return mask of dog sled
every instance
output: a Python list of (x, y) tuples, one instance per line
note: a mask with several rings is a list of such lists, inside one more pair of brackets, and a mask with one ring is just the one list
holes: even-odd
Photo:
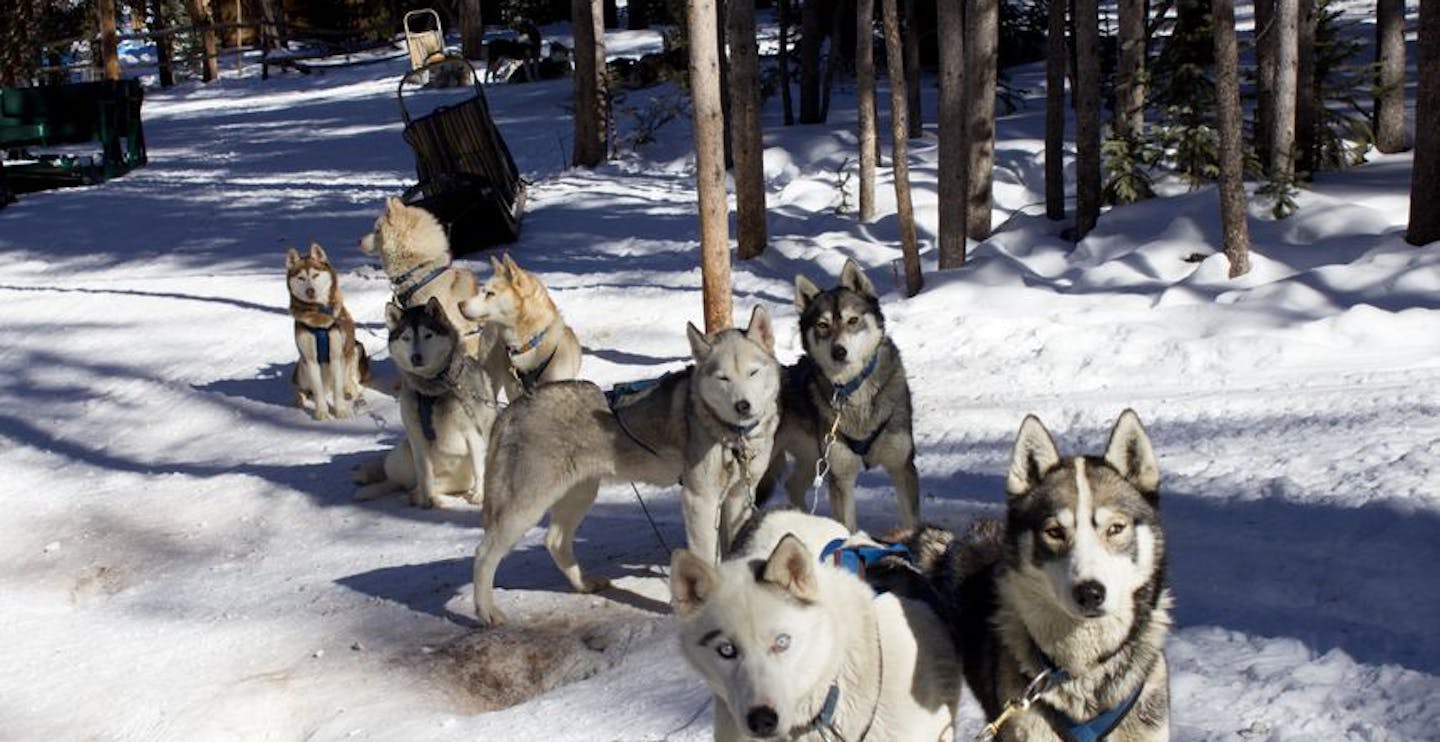
[[(453, 255), (459, 255), (513, 242), (518, 239), (525, 198), (525, 181), (521, 178), (509, 150), (492, 119), (481, 84), (467, 60), (459, 56), (448, 55), (411, 71), (402, 77), (396, 94), (404, 124), (403, 137), (415, 153), (418, 183), (402, 194), (402, 202), (428, 210), (445, 226)], [(440, 66), (463, 65), (469, 72), (473, 95), (456, 103), (439, 107), (424, 115), (412, 117), (407, 101), (406, 87), (413, 89), (420, 84), (418, 76), (427, 78)]]

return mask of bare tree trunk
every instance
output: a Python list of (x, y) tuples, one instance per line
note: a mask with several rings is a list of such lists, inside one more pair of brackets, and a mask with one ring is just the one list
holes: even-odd
[(777, 55), (777, 62), (779, 69), (779, 81), (783, 112), (783, 126), (793, 126), (795, 122), (792, 102), (790, 72), (790, 51), (789, 28), (791, 24), (791, 0), (777, 0), (778, 4), (779, 38), (779, 47)]
[(1230, 264), (1229, 277), (1234, 278), (1249, 272), (1249, 237), (1246, 219), (1246, 197), (1243, 180), (1244, 161), (1242, 138), (1242, 118), (1239, 89), (1238, 48), (1234, 19), (1234, 0), (1213, 0), (1212, 7), (1213, 26), (1215, 30), (1217, 110), (1220, 141), (1220, 173), (1218, 190), (1224, 237), (1224, 250)]
[(964, 19), (961, 3), (941, 1), (937, 5), (937, 31), (939, 47), (939, 154), (938, 173), (939, 269), (958, 268), (965, 263), (967, 244), (966, 224), (968, 215), (965, 131), (966, 110), (964, 88)]
[(1274, 102), (1276, 35), (1274, 24), (1274, 0), (1254, 0), (1255, 24), (1256, 94), (1256, 120), (1254, 130), (1255, 149), (1261, 163), (1268, 169), (1272, 158), (1271, 139), (1274, 133)]
[(1073, 94), (1077, 102), (1077, 201), (1074, 240), (1079, 242), (1092, 230), (1098, 220), (1101, 199), (1099, 85), (1098, 0), (1075, 0), (1076, 53), (1077, 63), (1076, 88)]
[(1138, 142), (1142, 138), (1145, 118), (1146, 83), (1146, 18), (1145, 14), (1146, 0), (1121, 0), (1118, 7), (1119, 21), (1119, 58), (1117, 71), (1116, 109), (1114, 113), (1114, 129), (1117, 137)]
[(648, 0), (634, 0), (627, 5), (627, 30), (643, 30), (649, 28), (650, 22), (649, 13)]
[(1298, 0), (1274, 0), (1272, 28), (1273, 33), (1275, 72), (1272, 98), (1274, 102), (1272, 127), (1269, 142), (1271, 148), (1269, 170), (1272, 178), (1281, 182), (1292, 182), (1294, 178), (1294, 166), (1298, 63)]
[(1306, 180), (1310, 180), (1318, 166), (1318, 139), (1316, 129), (1319, 119), (1319, 105), (1315, 66), (1316, 0), (1299, 0), (1297, 48), (1298, 56), (1296, 83), (1296, 117), (1295, 128), (1296, 168)]
[(903, 13), (904, 24), (903, 29), (904, 57), (907, 93), (908, 136), (913, 139), (923, 137), (923, 122), (921, 102), (921, 82), (919, 28), (915, 0), (904, 0)]
[(827, 121), (831, 104), (833, 88), (837, 70), (845, 61), (841, 49), (842, 23), (843, 11), (848, 0), (834, 0), (830, 5), (831, 30), (829, 37), (830, 41), (825, 59), (825, 64), (823, 77), (820, 116), (820, 121)]
[(1440, 198), (1440, 125), (1436, 125), (1440, 117), (1440, 2), (1426, 0), (1420, 4), (1417, 55), (1417, 67), (1419, 82), (1416, 107), (1416, 125), (1409, 222), (1406, 240), (1413, 245), (1425, 245), (1440, 240)]
[(608, 113), (603, 80), (605, 65), (601, 0), (572, 0), (572, 22), (575, 50), (574, 90), (575, 98), (574, 137), (572, 163), (578, 166), (593, 167), (604, 161), (607, 155), (606, 138)]
[(995, 132), (995, 103), (998, 69), (999, 0), (973, 0), (965, 11), (965, 62), (966, 96), (969, 103), (969, 113), (965, 140), (968, 147), (967, 228), (969, 237), (978, 241), (990, 237), (992, 225), (992, 199)]
[[(155, 39), (157, 54), (158, 80), (163, 89), (174, 85), (172, 35), (163, 35)], [(164, 31), (169, 29), (164, 13), (165, 0), (150, 0), (149, 4), (153, 20), (153, 31)]]
[(718, 47), (716, 43), (716, 0), (690, 0), (688, 6), (690, 91), (692, 95), (697, 187), (700, 220), (702, 291), (706, 333), (713, 333), (732, 325), (729, 255), (728, 213), (724, 165), (724, 130)]
[(462, 53), (467, 59), (480, 60), (485, 58), (483, 25), (482, 18), (481, 0), (459, 0), (459, 19), (461, 30), (461, 43)]
[(717, 14), (715, 23), (718, 64), (720, 79), (721, 99), (724, 129), (723, 143), (724, 147), (724, 165), (727, 172), (733, 168), (734, 164), (732, 125), (732, 108), (731, 99), (728, 93), (730, 89), (730, 59), (726, 35), (727, 18), (725, 10), (727, 0), (717, 0), (716, 5)]
[(875, 218), (875, 187), (878, 150), (876, 91), (876, 80), (873, 47), (873, 34), (874, 0), (857, 0), (857, 46), (856, 50), (859, 166), (859, 217), (862, 222), (869, 222)]
[(1069, 58), (1066, 40), (1066, 3), (1061, 0), (1050, 0), (1048, 11), (1046, 66), (1045, 167), (1046, 216), (1056, 221), (1065, 219), (1064, 145), (1065, 129), (1064, 94), (1067, 62)]
[(1383, 153), (1395, 153), (1407, 150), (1404, 104), (1405, 96), (1405, 81), (1404, 0), (1379, 0), (1377, 6), (1377, 92), (1374, 109), (1374, 129), (1377, 149)]
[(279, 48), (286, 48), (288, 44), (288, 30), (285, 17), (283, 0), (258, 0), (261, 15), (265, 23), (269, 28), (272, 45)]
[(761, 255), (767, 243), (766, 207), (762, 135), (760, 109), (758, 59), (754, 0), (729, 0), (728, 12), (731, 68), (729, 82), (732, 115), (731, 129), (737, 214), (738, 255), (742, 260)]
[(882, 0), (882, 5), (886, 44), (886, 57), (891, 96), (892, 116), (892, 164), (897, 203), (897, 212), (901, 233), (907, 296), (916, 296), (924, 286), (918, 256), (918, 243), (909, 183), (907, 151), (907, 120), (905, 75), (897, 0)]
[(98, 66), (103, 70), (104, 80), (120, 81), (121, 75), (118, 54), (118, 35), (115, 0), (97, 0), (96, 7), (98, 28), (101, 38), (101, 53)]
[(801, 124), (812, 124), (822, 122), (821, 109), (821, 82), (820, 55), (824, 34), (821, 7), (825, 0), (804, 0), (802, 10), (802, 35), (800, 43), (800, 107), (799, 120)]
[[(3, 4), (6, 21), (0, 28), (0, 86), (17, 86), (29, 83), (35, 71), (39, 50), (35, 28), (36, 6), (34, 0), (20, 0)], [(5, 205), (8, 193), (0, 186), (0, 206)]]
[(201, 35), (204, 58), (202, 65), (202, 81), (207, 82), (215, 80), (218, 76), (218, 52), (216, 35), (213, 28), (207, 0), (186, 0), (188, 12), (192, 25), (196, 27)]

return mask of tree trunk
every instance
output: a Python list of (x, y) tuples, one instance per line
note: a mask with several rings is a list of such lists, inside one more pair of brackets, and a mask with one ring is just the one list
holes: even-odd
[(258, 0), (260, 14), (268, 28), (269, 47), (288, 48), (288, 29), (285, 21), (284, 6), (283, 0)]
[(617, 0), (603, 0), (603, 29), (619, 29), (618, 5)]
[(1297, 52), (1295, 147), (1296, 151), (1296, 168), (1305, 180), (1310, 180), (1318, 166), (1318, 138), (1316, 128), (1319, 121), (1319, 104), (1315, 66), (1316, 0), (1299, 0)]
[(1269, 138), (1270, 154), (1269, 170), (1272, 179), (1286, 184), (1294, 181), (1294, 166), (1298, 63), (1298, 30), (1299, 0), (1274, 0), (1272, 25), (1275, 69), (1273, 93), (1274, 107), (1271, 133)]
[(1270, 143), (1274, 132), (1274, 100), (1276, 36), (1274, 25), (1274, 0), (1255, 0), (1254, 5), (1255, 22), (1256, 96), (1254, 139), (1256, 154), (1267, 170), (1271, 161), (1272, 148)]
[(724, 166), (724, 131), (718, 48), (716, 44), (716, 0), (690, 0), (688, 7), (690, 91), (692, 96), (697, 188), (699, 205), (703, 307), (706, 333), (713, 333), (732, 325), (729, 255), (728, 210)]
[(777, 58), (779, 82), (783, 113), (783, 126), (793, 126), (795, 122), (792, 100), (790, 74), (790, 51), (789, 28), (791, 24), (791, 0), (778, 0), (778, 11), (779, 33)]
[(800, 43), (800, 107), (799, 120), (801, 124), (812, 124), (822, 122), (821, 109), (821, 80), (820, 55), (824, 34), (821, 6), (826, 0), (804, 0), (802, 11), (802, 35)]
[(1440, 199), (1440, 125), (1436, 125), (1440, 117), (1440, 2), (1426, 0), (1420, 4), (1417, 52), (1417, 67), (1419, 82), (1416, 106), (1416, 126), (1409, 223), (1405, 239), (1416, 246), (1440, 241)]
[(758, 60), (754, 0), (729, 0), (729, 29), (731, 70), (729, 80), (732, 116), (731, 129), (737, 214), (738, 255), (742, 260), (756, 257), (764, 251), (767, 242), (766, 207), (759, 85)]
[[(28, 85), (34, 73), (39, 51), (35, 28), (36, 5), (32, 0), (18, 0), (4, 5), (7, 16), (5, 24), (0, 25), (0, 85), (7, 86)], [(0, 189), (0, 207), (7, 203), (4, 192)]]
[(1116, 107), (1114, 113), (1114, 129), (1117, 137), (1138, 143), (1142, 139), (1145, 116), (1146, 86), (1146, 37), (1145, 0), (1121, 0), (1118, 7), (1119, 21), (1119, 57), (1117, 71)]
[(827, 49), (822, 86), (822, 94), (820, 112), (820, 121), (827, 121), (830, 108), (835, 77), (839, 66), (845, 62), (841, 49), (842, 24), (843, 10), (848, 0), (834, 0), (830, 6), (831, 30), (829, 36), (830, 42)]
[(1063, 220), (1066, 214), (1065, 199), (1064, 164), (1065, 119), (1064, 100), (1067, 61), (1069, 57), (1066, 40), (1066, 3), (1061, 0), (1050, 0), (1048, 8), (1048, 31), (1046, 61), (1045, 165), (1046, 216), (1051, 220)]
[(937, 30), (939, 49), (939, 152), (938, 175), (939, 269), (958, 268), (965, 263), (967, 244), (967, 191), (968, 175), (965, 156), (965, 132), (964, 57), (963, 10), (958, 2), (938, 2), (937, 7)]
[(213, 28), (207, 0), (186, 0), (188, 12), (192, 25), (196, 27), (201, 36), (204, 57), (202, 63), (202, 81), (208, 82), (215, 80), (218, 76), (218, 54), (216, 34)]
[(648, 0), (634, 0), (627, 5), (627, 30), (643, 30), (648, 28), (650, 23), (648, 8)]
[(882, 0), (882, 4), (886, 43), (886, 57), (891, 96), (893, 149), (892, 154), (893, 175), (897, 204), (897, 215), (900, 227), (907, 296), (915, 296), (923, 287), (918, 255), (918, 243), (908, 176), (907, 141), (908, 132), (904, 65), (897, 0)]
[(459, 16), (462, 53), (467, 59), (478, 60), (485, 59), (483, 22), (482, 17), (481, 0), (459, 0)]
[(1076, 159), (1077, 195), (1076, 220), (1074, 239), (1079, 242), (1092, 230), (1098, 220), (1101, 199), (1100, 124), (1099, 101), (1100, 67), (1098, 37), (1098, 13), (1097, 0), (1075, 0), (1075, 22), (1077, 67), (1075, 97), (1077, 104), (1077, 155)]
[(727, 172), (734, 167), (734, 154), (732, 144), (732, 106), (730, 94), (730, 66), (729, 51), (726, 36), (727, 17), (725, 12), (726, 0), (716, 0), (716, 18), (715, 23), (718, 66), (720, 76), (719, 81), (721, 93), (722, 117), (724, 131), (722, 140), (724, 149), (724, 166)]
[(969, 103), (969, 113), (965, 139), (968, 148), (967, 227), (969, 237), (978, 241), (990, 237), (992, 225), (992, 199), (995, 134), (995, 104), (998, 68), (999, 0), (975, 0), (965, 9), (965, 62), (966, 98)]
[(602, 77), (605, 69), (605, 58), (600, 0), (572, 0), (572, 23), (574, 43), (574, 135), (572, 165), (594, 167), (606, 159), (606, 134), (608, 114)]
[(118, 55), (118, 35), (115, 0), (97, 0), (96, 5), (98, 27), (101, 38), (101, 53), (98, 66), (103, 70), (103, 77), (107, 80), (117, 81), (121, 79), (121, 73)]
[(1230, 263), (1229, 277), (1234, 278), (1249, 272), (1249, 237), (1246, 219), (1246, 196), (1243, 180), (1244, 159), (1242, 137), (1242, 118), (1239, 89), (1238, 48), (1234, 19), (1234, 0), (1213, 0), (1212, 7), (1213, 26), (1215, 30), (1217, 111), (1220, 142), (1220, 172), (1218, 190), (1224, 238), (1224, 251)]
[(861, 222), (869, 222), (875, 218), (875, 188), (878, 148), (875, 64), (873, 50), (873, 36), (874, 0), (857, 0), (857, 47), (856, 51), (859, 167), (859, 218)]
[(1376, 146), (1381, 153), (1397, 153), (1407, 149), (1404, 103), (1405, 97), (1405, 81), (1404, 0), (1379, 0), (1377, 7), (1377, 92), (1374, 109), (1374, 127)]
[[(155, 38), (157, 56), (158, 80), (162, 88), (167, 88), (174, 85), (172, 36), (168, 34)], [(149, 4), (153, 21), (152, 31), (167, 31), (169, 27), (164, 14), (165, 0), (150, 0)]]
[(907, 98), (908, 136), (913, 139), (923, 137), (923, 122), (921, 102), (921, 82), (919, 28), (915, 0), (904, 0), (903, 12), (904, 24), (903, 28), (904, 58), (907, 87)]

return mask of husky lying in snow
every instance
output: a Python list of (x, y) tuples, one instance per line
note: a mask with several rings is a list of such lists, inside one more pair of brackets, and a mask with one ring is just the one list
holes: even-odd
[[(1000, 740), (1059, 740), (1106, 739), (1115, 742), (1150, 742), (1169, 739), (1168, 672), (1162, 649), (1169, 630), (1171, 595), (1165, 583), (1164, 537), (1158, 509), (1159, 469), (1151, 444), (1136, 414), (1128, 409), (1118, 418), (1103, 456), (1061, 457), (1049, 433), (1035, 416), (1027, 417), (1019, 430), (1007, 479), (1008, 527), (989, 522), (967, 538), (955, 539), (942, 530), (924, 526), (903, 537), (929, 581), (919, 587), (934, 593), (962, 651), (966, 679), (989, 718), (997, 721)], [(1034, 704), (1000, 721), (1006, 704), (1025, 696), (1027, 688), (1035, 688)], [(888, 559), (876, 572), (896, 566)]]
[(402, 374), (402, 388), (399, 400), (407, 440), (396, 447), (382, 460), (360, 466), (353, 476), (364, 485), (354, 496), (362, 501), (398, 490), (409, 490), (413, 505), (429, 508), (440, 504), (438, 495), (459, 495), (478, 503), (482, 496), (485, 426), (494, 415), (493, 406), (477, 363), (463, 352), (460, 332), (449, 322), (439, 298), (431, 298), (424, 306), (402, 309), (394, 303), (387, 304), (386, 313), (390, 355)]
[(517, 399), (521, 394), (530, 392), (538, 383), (577, 378), (582, 357), (580, 342), (559, 312), (540, 279), (519, 267), (507, 254), (502, 262), (491, 257), (493, 274), (476, 295), (460, 304), (460, 313), (470, 321), (494, 323), (500, 327), (501, 339), (507, 350), (511, 373), (507, 377), (506, 392), (509, 399)]
[(768, 312), (756, 306), (746, 331), (731, 329), (707, 336), (691, 325), (687, 328), (694, 365), (612, 405), (592, 382), (564, 381), (541, 385), (502, 411), (492, 430), (486, 467), (483, 538), (475, 552), (474, 597), (478, 620), (487, 625), (503, 622), (505, 616), (494, 606), (493, 583), (498, 563), (548, 511), (550, 520), (546, 543), (553, 560), (578, 592), (604, 589), (606, 580), (584, 577), (573, 553), (575, 531), (595, 500), (601, 479), (611, 478), (665, 485), (682, 482), (682, 505), (689, 548), (716, 561), (721, 546), (731, 540), (750, 506), (750, 486), (764, 471), (778, 419), (779, 367), (773, 356), (773, 334)]
[[(768, 494), (783, 469), (785, 453), (794, 458), (794, 468), (785, 486), (792, 506), (802, 509), (806, 492), (815, 477), (817, 463), (823, 455), (829, 464), (828, 481), (832, 516), (852, 530), (856, 528), (854, 489), (860, 470), (877, 464), (888, 473), (896, 490), (902, 524), (913, 527), (917, 523), (919, 486), (914, 460), (911, 402), (905, 370), (897, 348), (885, 333), (884, 320), (874, 286), (853, 260), (847, 260), (837, 287), (823, 291), (802, 274), (796, 276), (796, 300), (805, 355), (795, 365), (787, 367), (782, 400), (782, 425), (776, 437), (773, 462), (761, 486), (762, 499)], [(830, 446), (825, 444), (832, 430), (836, 438)]]
[(742, 536), (738, 550), (716, 568), (708, 557), (677, 549), (671, 563), (671, 592), (680, 623), (681, 652), (714, 692), (715, 739), (725, 742), (747, 739), (949, 741), (959, 694), (960, 670), (943, 622), (925, 602), (875, 594), (860, 576), (816, 557), (833, 541), (850, 539), (850, 533), (836, 521), (786, 510), (760, 515), (753, 530)]
[(294, 337), (300, 358), (291, 377), (296, 389), (296, 405), (303, 408), (310, 402), (315, 420), (329, 419), (332, 411), (336, 418), (350, 417), (352, 401), (360, 399), (360, 387), (368, 378), (368, 360), (363, 346), (357, 342), (354, 321), (344, 305), (338, 274), (320, 244), (312, 243), (307, 254), (303, 256), (293, 247), (286, 254), (287, 283), (290, 297), (289, 310), (294, 320)]

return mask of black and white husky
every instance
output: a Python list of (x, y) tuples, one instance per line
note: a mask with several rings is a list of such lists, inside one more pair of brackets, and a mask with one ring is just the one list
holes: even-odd
[(792, 457), (795, 465), (785, 486), (792, 506), (801, 508), (822, 456), (828, 468), (831, 515), (852, 531), (857, 528), (853, 490), (860, 471), (876, 464), (886, 471), (895, 487), (902, 525), (917, 525), (919, 486), (914, 460), (911, 401), (904, 366), (898, 350), (887, 334), (876, 290), (855, 261), (847, 259), (838, 286), (823, 291), (803, 275), (796, 275), (796, 300), (805, 355), (787, 369), (782, 391), (782, 425), (776, 437), (773, 459), (759, 490), (767, 495), (783, 469), (785, 453)]
[(945, 614), (962, 655), (966, 679), (1001, 740), (1107, 740), (1121, 742), (1167, 740), (1169, 720), (1168, 672), (1162, 648), (1170, 627), (1171, 594), (1166, 586), (1164, 537), (1158, 509), (1159, 471), (1154, 451), (1137, 415), (1128, 409), (1117, 420), (1103, 456), (1062, 457), (1046, 428), (1032, 415), (1020, 427), (1006, 481), (1008, 513), (1004, 526), (991, 522), (958, 539), (935, 527), (922, 527), (901, 540), (909, 546), (929, 584), (924, 584)]

